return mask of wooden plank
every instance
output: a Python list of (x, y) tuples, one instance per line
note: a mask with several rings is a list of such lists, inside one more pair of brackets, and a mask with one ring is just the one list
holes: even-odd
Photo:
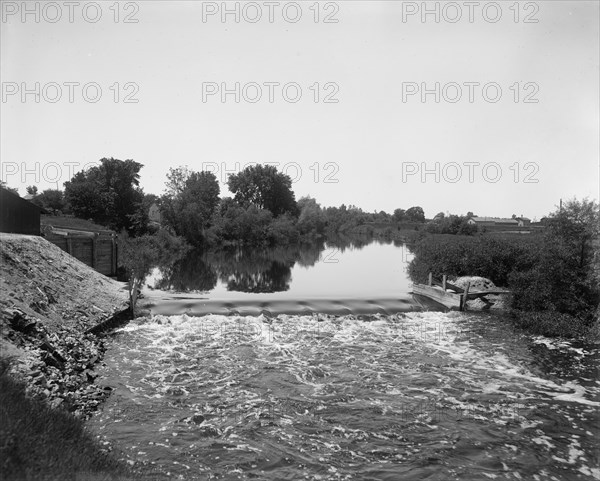
[(497, 290), (475, 291), (471, 291), (467, 293), (469, 299), (473, 299), (477, 298), (484, 297), (487, 295), (499, 295), (510, 294), (510, 291), (506, 290), (496, 289)]
[(98, 236), (96, 233), (92, 239), (92, 266), (95, 270), (96, 269), (98, 264), (98, 246), (97, 244)]
[(112, 269), (110, 275), (117, 275), (117, 268), (118, 248), (116, 238), (117, 237), (113, 235), (112, 240), (112, 264), (113, 262)]
[(444, 274), (442, 278), (442, 287), (445, 292), (446, 290), (446, 285), (447, 279), (447, 275)]
[(461, 301), (462, 307), (461, 305), (461, 310), (466, 310), (467, 308), (467, 303), (469, 296), (470, 282), (468, 282), (464, 292), (461, 297)]
[(413, 293), (430, 298), (450, 309), (460, 309), (461, 305), (461, 295), (451, 292), (446, 291), (430, 286), (419, 284), (413, 284)]
[(433, 276), (431, 272), (430, 272), (428, 276), (428, 286), (432, 286), (433, 280)]
[[(450, 289), (457, 293), (463, 293), (464, 291), (465, 290), (447, 281), (446, 282), (446, 290)], [(433, 281), (433, 285), (443, 287), (443, 283), (434, 279)]]

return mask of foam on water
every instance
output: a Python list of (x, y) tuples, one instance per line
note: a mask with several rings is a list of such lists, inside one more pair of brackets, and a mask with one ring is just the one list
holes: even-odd
[(528, 479), (551, 479), (551, 473), (561, 469), (561, 479), (596, 479), (598, 459), (589, 434), (597, 434), (598, 410), (598, 386), (546, 374), (536, 363), (530, 345), (570, 357), (575, 364), (589, 359), (590, 350), (541, 338), (525, 339), (505, 334), (506, 326), (481, 332), (481, 319), (468, 314), (424, 312), (363, 317), (315, 315), (243, 316), (158, 316), (134, 321), (117, 332), (106, 357), (105, 381), (117, 390), (93, 422), (96, 429), (126, 451), (124, 455), (153, 467), (157, 476), (180, 475), (187, 479), (205, 479), (209, 474), (241, 479), (296, 479), (425, 478), (446, 473), (445, 479), (479, 479), (508, 473)]

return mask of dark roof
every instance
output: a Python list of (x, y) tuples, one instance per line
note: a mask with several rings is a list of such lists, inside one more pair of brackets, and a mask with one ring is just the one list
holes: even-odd
[(43, 208), (21, 197), (17, 194), (10, 190), (0, 186), (1, 191), (3, 196), (6, 196), (18, 205), (25, 207), (33, 206), (41, 212), (46, 212)]

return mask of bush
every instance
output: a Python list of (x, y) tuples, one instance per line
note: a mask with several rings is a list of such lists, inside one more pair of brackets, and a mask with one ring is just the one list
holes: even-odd
[(554, 311), (547, 310), (543, 311), (512, 311), (512, 320), (515, 325), (532, 333), (550, 337), (578, 337), (586, 335), (589, 331), (589, 323), (582, 319), (571, 315)]
[(181, 237), (177, 237), (163, 229), (154, 235), (145, 235), (133, 238), (128, 237), (127, 233), (123, 232), (119, 238), (120, 260), (121, 266), (125, 271), (128, 282), (129, 298), (130, 307), (133, 315), (135, 314), (135, 307), (140, 290), (146, 278), (154, 267), (163, 267), (173, 264), (187, 253), (190, 247)]
[(268, 228), (268, 237), (271, 244), (278, 245), (286, 245), (297, 241), (299, 237), (299, 232), (296, 226), (295, 218), (288, 214), (284, 214), (272, 220)]
[(455, 277), (466, 276), (477, 276), (489, 278), (498, 286), (508, 286), (510, 272), (532, 269), (537, 260), (537, 253), (538, 248), (534, 239), (520, 239), (511, 240), (452, 235), (434, 235), (424, 237), (417, 241), (411, 248), (415, 256), (409, 267), (409, 275), (414, 282), (425, 282), (430, 271), (437, 276), (444, 274)]

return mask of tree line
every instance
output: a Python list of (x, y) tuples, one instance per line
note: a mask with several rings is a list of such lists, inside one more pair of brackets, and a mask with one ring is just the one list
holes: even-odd
[(140, 185), (140, 172), (144, 165), (135, 161), (103, 158), (98, 165), (76, 173), (64, 186), (64, 190), (49, 189), (38, 194), (36, 186), (29, 186), (26, 191), (34, 196), (31, 201), (53, 214), (69, 214), (135, 237), (154, 233), (158, 228), (149, 218), (150, 207), (155, 204), (160, 208), (161, 226), (195, 246), (239, 244), (253, 245), (262, 244), (286, 244), (324, 236), (328, 233), (345, 232), (366, 223), (425, 223), (424, 210), (419, 206), (395, 210), (392, 215), (385, 212), (369, 213), (355, 206), (323, 207), (310, 195), (296, 200), (291, 178), (272, 166), (252, 165), (240, 172), (229, 176), (227, 186), (233, 196), (222, 196), (218, 180), (212, 172), (191, 170), (187, 167), (171, 168), (166, 176), (165, 191), (161, 196), (144, 192)]

